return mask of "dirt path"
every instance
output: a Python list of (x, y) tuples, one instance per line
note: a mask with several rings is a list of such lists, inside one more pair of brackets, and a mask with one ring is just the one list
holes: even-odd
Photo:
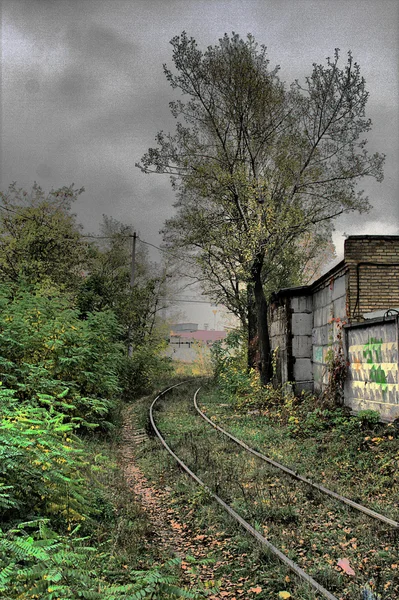
[[(201, 563), (216, 546), (225, 554), (225, 561), (229, 560), (229, 551), (222, 548), (226, 545), (225, 540), (193, 532), (186, 523), (182, 523), (177, 512), (171, 506), (171, 497), (167, 490), (155, 488), (146, 478), (135, 461), (135, 452), (138, 440), (142, 440), (142, 433), (137, 434), (133, 424), (134, 420), (131, 407), (127, 407), (124, 416), (121, 456), (123, 470), (129, 487), (135, 494), (143, 509), (147, 514), (153, 530), (153, 537), (151, 541), (161, 550), (163, 555), (171, 558), (178, 555), (182, 560), (181, 564), (186, 584), (196, 586), (200, 582), (207, 587), (213, 587), (213, 583), (217, 577), (215, 571), (222, 561), (209, 565)], [(205, 597), (209, 600), (237, 600), (246, 598), (243, 588), (245, 581), (234, 584), (224, 577), (221, 581), (218, 593)], [(191, 556), (196, 559), (194, 568), (184, 557)]]
[(124, 416), (124, 420), (122, 437), (123, 443), (121, 455), (124, 474), (129, 486), (137, 497), (143, 509), (147, 514), (152, 526), (154, 533), (154, 543), (163, 550), (171, 557), (176, 555), (184, 558), (180, 549), (183, 548), (183, 539), (178, 528), (174, 524), (174, 511), (170, 509), (166, 508), (170, 503), (170, 499), (166, 491), (156, 489), (151, 485), (137, 465), (135, 459), (135, 449), (137, 446), (137, 439), (142, 440), (142, 434), (137, 435), (136, 431), (132, 423), (132, 417), (127, 408)]

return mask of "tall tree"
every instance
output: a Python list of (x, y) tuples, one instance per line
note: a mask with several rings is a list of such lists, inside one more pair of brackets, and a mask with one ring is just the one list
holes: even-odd
[(9, 186), (7, 192), (0, 192), (0, 275), (3, 281), (13, 282), (22, 279), (31, 284), (42, 283), (55, 284), (69, 291), (75, 291), (82, 280), (82, 272), (86, 266), (88, 246), (81, 234), (81, 227), (77, 224), (75, 215), (71, 212), (72, 204), (84, 190), (71, 186), (49, 191), (47, 195), (36, 182), (29, 193), (14, 184)]
[(310, 233), (327, 231), (331, 219), (345, 212), (369, 209), (368, 199), (356, 189), (357, 180), (369, 175), (381, 182), (384, 156), (377, 154), (369, 155), (362, 137), (371, 127), (371, 122), (364, 116), (368, 95), (359, 67), (350, 53), (343, 68), (339, 68), (339, 50), (325, 66), (314, 64), (312, 73), (302, 85), (296, 80), (288, 90), (278, 78), (278, 67), (270, 69), (264, 45), (259, 47), (251, 35), (244, 40), (234, 33), (219, 40), (219, 44), (201, 52), (194, 39), (184, 33), (172, 39), (174, 72), (164, 65), (165, 74), (172, 87), (187, 99), (170, 102), (171, 112), (177, 121), (175, 134), (157, 133), (157, 147), (149, 149), (138, 165), (144, 172), (168, 173), (178, 196), (176, 216), (167, 222), (165, 230), (166, 242), (173, 247), (189, 249), (208, 280), (208, 287), (228, 306), (235, 305), (247, 330), (249, 365), (259, 367), (262, 382), (269, 381), (271, 365), (265, 287), (284, 263), (295, 244)]
[(83, 314), (98, 310), (113, 309), (123, 329), (125, 341), (136, 346), (155, 340), (154, 334), (159, 315), (164, 305), (166, 286), (166, 268), (150, 262), (146, 247), (139, 241), (135, 257), (135, 284), (131, 288), (131, 268), (132, 258), (131, 249), (134, 227), (122, 223), (111, 217), (103, 215), (99, 239), (91, 247), (92, 255), (87, 275), (80, 289), (78, 303)]

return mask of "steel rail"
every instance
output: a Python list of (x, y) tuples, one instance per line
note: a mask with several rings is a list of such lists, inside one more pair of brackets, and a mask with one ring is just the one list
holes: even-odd
[(272, 544), (246, 521), (230, 506), (226, 503), (209, 488), (173, 451), (162, 436), (155, 423), (153, 413), (153, 409), (156, 403), (164, 394), (175, 386), (172, 386), (159, 394), (152, 403), (149, 410), (150, 421), (154, 431), (164, 447), (180, 466), (193, 479), (208, 492), (211, 497), (221, 506), (247, 531), (259, 542), (270, 550), (284, 564), (299, 577), (306, 582), (315, 590), (325, 598), (329, 600), (338, 600), (338, 598), (332, 594), (304, 571), (293, 561)]
[(219, 426), (202, 412), (197, 403), (197, 395), (201, 388), (195, 392), (194, 399), (194, 405), (200, 416), (216, 429), (252, 454), (265, 461), (277, 468), (283, 471), (292, 477), (309, 485), (325, 494), (330, 496), (373, 518), (379, 520), (392, 527), (399, 528), (399, 522), (398, 522), (362, 505), (351, 500), (327, 488), (320, 484), (314, 482), (307, 478), (300, 475), (294, 471), (263, 454), (257, 451)]

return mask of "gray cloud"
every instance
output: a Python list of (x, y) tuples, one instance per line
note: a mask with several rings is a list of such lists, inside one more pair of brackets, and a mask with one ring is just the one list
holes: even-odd
[(225, 31), (252, 32), (258, 41), (267, 44), (272, 65), (281, 63), (281, 79), (289, 82), (310, 72), (313, 62), (322, 62), (338, 45), (344, 53), (351, 47), (365, 77), (370, 94), (370, 112), (375, 126), (369, 138), (371, 149), (388, 153), (384, 184), (363, 182), (374, 208), (370, 215), (348, 217), (344, 223), (337, 222), (337, 230), (355, 231), (356, 227), (373, 227), (379, 232), (398, 223), (398, 88), (397, 61), (399, 52), (398, 33), (398, 4), (390, 0), (337, 0), (333, 3), (316, 0), (219, 0), (133, 0), (3, 0), (3, 29), (8, 32), (3, 63), (3, 140), (2, 188), (14, 180), (28, 188), (35, 178), (46, 187), (75, 183), (86, 187), (86, 193), (80, 198), (77, 212), (87, 228), (93, 230), (104, 212), (120, 219), (135, 223), (150, 241), (159, 244), (158, 232), (166, 218), (173, 214), (173, 195), (167, 179), (142, 175), (133, 165), (153, 143), (157, 130), (173, 130), (174, 124), (167, 104), (174, 96), (162, 73), (162, 62), (172, 63), (169, 39), (184, 29), (204, 46), (216, 43)]
[[(123, 37), (113, 30), (107, 27), (96, 24), (81, 24), (78, 26), (69, 26), (66, 31), (64, 37), (65, 42), (69, 50), (73, 55), (78, 56), (83, 60), (93, 61), (100, 64), (102, 68), (110, 68), (124, 71), (129, 68), (134, 60), (137, 49), (135, 44), (131, 41), (127, 41)], [(90, 68), (92, 68), (93, 63), (90, 63)]]
[(86, 110), (95, 107), (95, 101), (99, 94), (100, 90), (100, 83), (97, 77), (89, 72), (87, 68), (77, 68), (74, 64), (63, 71), (51, 84), (51, 90), (48, 97), (49, 101), (55, 104), (59, 112), (64, 110), (77, 111)]

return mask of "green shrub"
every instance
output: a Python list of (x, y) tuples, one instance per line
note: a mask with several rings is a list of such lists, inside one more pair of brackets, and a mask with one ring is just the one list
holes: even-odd
[(274, 406), (281, 406), (288, 398), (292, 396), (291, 385), (275, 386), (271, 383), (265, 386), (261, 384), (259, 374), (255, 369), (247, 370), (246, 347), (243, 341), (243, 334), (239, 331), (231, 331), (224, 341), (214, 344), (211, 351), (214, 379), (217, 384), (222, 400), (232, 404), (236, 410), (243, 412), (251, 410), (261, 410)]
[(28, 400), (40, 406), (53, 406), (76, 421), (80, 419), (81, 424), (100, 424), (105, 422), (119, 395), (118, 369), (123, 355), (123, 347), (118, 341), (120, 330), (113, 312), (107, 311), (90, 314), (85, 320), (80, 319), (79, 312), (71, 307), (67, 298), (55, 292), (51, 295), (37, 290), (22, 290), (14, 296), (3, 286), (0, 290), (0, 377), (7, 388), (15, 390), (17, 397), (22, 401)]
[(357, 413), (354, 417), (354, 423), (362, 430), (375, 428), (380, 422), (381, 418), (379, 412), (372, 410), (368, 409), (366, 410), (362, 410)]
[(198, 595), (178, 587), (178, 573), (179, 559), (172, 559), (162, 567), (154, 567), (146, 571), (114, 572), (112, 556), (101, 549), (92, 546), (87, 538), (77, 537), (78, 527), (68, 535), (60, 535), (50, 529), (45, 520), (22, 523), (17, 527), (6, 532), (0, 531), (0, 594), (7, 594), (5, 598), (27, 600), (33, 598), (44, 600), (83, 598), (90, 600), (116, 600), (120, 598), (127, 600), (173, 600), (179, 598), (196, 599)]
[(0, 426), (0, 437), (2, 441), (0, 448), (0, 490), (3, 490), (3, 497), (0, 496), (0, 517), (3, 522), (19, 520), (29, 515), (52, 517), (58, 525), (65, 528), (85, 519), (90, 510), (90, 493), (85, 484), (83, 475), (86, 465), (82, 444), (74, 433), (76, 427), (71, 423), (65, 422), (65, 415), (55, 411), (32, 406), (26, 403), (22, 405), (15, 405), (14, 391), (1, 390), (0, 395), (3, 416)]
[(171, 360), (160, 353), (160, 348), (147, 345), (143, 345), (133, 349), (132, 357), (124, 357), (119, 364), (119, 378), (122, 391), (122, 397), (126, 402), (140, 394), (151, 393), (155, 382), (166, 378), (172, 375), (173, 370)]

